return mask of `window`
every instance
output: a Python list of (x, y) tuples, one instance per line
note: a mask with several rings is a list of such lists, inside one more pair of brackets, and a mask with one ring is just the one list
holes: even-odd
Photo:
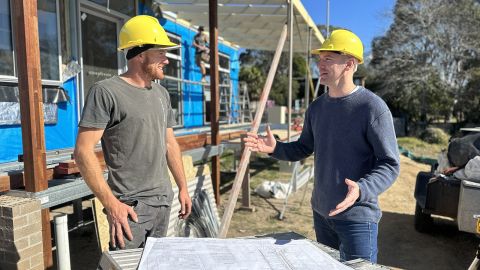
[(229, 71), (230, 67), (230, 60), (227, 56), (220, 54), (219, 55), (219, 65), (220, 69), (224, 69)]
[[(40, 55), (41, 71), (42, 79), (49, 80), (60, 81), (60, 61), (58, 15), (57, 0), (39, 0), (37, 5), (38, 9), (38, 27), (39, 35)], [(11, 13), (11, 1), (7, 0), (0, 0), (0, 76), (10, 76), (17, 77), (18, 75), (15, 66), (13, 39)]]
[[(175, 118), (178, 126), (183, 126), (182, 101), (181, 65), (181, 48), (167, 51), (167, 55), (169, 64), (163, 68), (164, 72), (166, 76), (165, 79), (160, 81), (160, 84), (168, 90), (170, 97), (172, 108), (174, 112)], [(181, 39), (178, 37), (168, 33), (170, 41), (176, 44), (181, 44)]]
[(12, 37), (12, 31), (11, 22), (10, 5), (9, 0), (0, 0), (0, 75), (14, 76), (14, 59)]
[[(59, 92), (64, 96), (65, 92), (51, 85), (58, 83), (61, 79), (60, 66), (60, 62), (59, 19), (58, 5), (60, 0), (38, 0), (37, 5), (40, 60), (43, 89), (43, 109), (45, 120), (44, 124), (54, 124), (57, 120), (57, 102), (66, 102), (66, 99), (58, 99)], [(13, 36), (14, 22), (12, 22), (11, 5), (14, 0), (0, 0), (0, 116), (0, 125), (16, 125), (20, 123), (19, 92), (17, 85), (18, 72), (16, 68), (15, 50)]]
[(40, 51), (41, 73), (42, 79), (60, 81), (59, 53), (60, 55), (59, 46), (59, 35), (57, 17), (57, 5), (56, 0), (38, 0), (38, 23)]
[(136, 15), (135, 12), (135, 0), (105, 0), (89, 0), (92, 2), (96, 3), (109, 9), (111, 9), (130, 16), (132, 17)]

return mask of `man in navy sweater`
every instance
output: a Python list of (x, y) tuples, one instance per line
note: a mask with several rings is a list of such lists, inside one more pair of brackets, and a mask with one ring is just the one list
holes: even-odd
[(249, 133), (245, 141), (250, 150), (266, 153), (277, 159), (291, 161), (299, 161), (315, 153), (315, 173), (314, 188), (311, 201), (313, 213), (315, 231), (318, 242), (339, 250), (342, 260), (362, 258), (376, 263), (377, 258), (377, 246), (378, 224), (381, 217), (381, 211), (378, 204), (378, 195), (390, 187), (399, 174), (399, 154), (391, 112), (383, 100), (372, 92), (360, 86), (356, 86), (353, 81), (353, 75), (358, 65), (363, 63), (363, 46), (359, 38), (348, 30), (335, 30), (315, 53), (319, 54), (318, 63), (321, 82), (328, 87), (328, 92), (314, 100), (306, 112), (303, 130), (299, 139), (295, 142), (285, 143), (276, 141), (268, 127), (266, 136)]

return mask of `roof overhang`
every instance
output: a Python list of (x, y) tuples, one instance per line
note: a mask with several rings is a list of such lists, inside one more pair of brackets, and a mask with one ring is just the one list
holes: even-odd
[[(218, 15), (219, 36), (233, 45), (248, 49), (271, 50), (275, 50), (283, 26), (287, 23), (288, 5), (286, 0), (218, 0)], [(160, 4), (160, 8), (165, 14), (169, 14), (176, 20), (193, 25), (204, 25), (207, 31), (209, 22), (209, 7), (208, 0), (155, 0), (156, 4)], [(311, 49), (319, 48), (324, 38), (306, 10), (300, 0), (292, 0), (294, 8), (293, 33), (293, 47), (295, 52), (305, 52), (307, 49), (307, 41), (308, 29), (311, 28)]]

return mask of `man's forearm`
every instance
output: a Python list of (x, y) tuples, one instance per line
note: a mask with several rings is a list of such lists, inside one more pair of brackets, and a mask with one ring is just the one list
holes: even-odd
[(103, 173), (98, 160), (93, 150), (81, 150), (75, 149), (75, 160), (82, 176), (84, 179), (87, 185), (95, 195), (108, 210), (116, 200), (110, 188), (107, 184), (103, 176)]
[(186, 184), (186, 179), (184, 171), (180, 148), (178, 144), (174, 138), (171, 142), (168, 142), (167, 147), (167, 163), (170, 170), (172, 174), (179, 189), (180, 190), (186, 189), (187, 185)]

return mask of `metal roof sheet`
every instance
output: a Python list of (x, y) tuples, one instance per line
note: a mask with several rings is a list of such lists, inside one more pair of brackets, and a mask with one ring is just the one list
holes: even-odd
[[(283, 26), (287, 23), (288, 5), (286, 0), (218, 0), (218, 14), (219, 36), (233, 45), (249, 49), (275, 50)], [(193, 25), (203, 25), (208, 33), (208, 10), (209, 12), (208, 0), (156, 0), (157, 4), (160, 4), (161, 10), (168, 13), (173, 14), (174, 19), (185, 21)], [(311, 49), (318, 48), (324, 40), (324, 38), (303, 6), (300, 0), (292, 0), (294, 7), (293, 36), (293, 43), (294, 51), (299, 52), (306, 52), (308, 28), (312, 28), (312, 42)]]

